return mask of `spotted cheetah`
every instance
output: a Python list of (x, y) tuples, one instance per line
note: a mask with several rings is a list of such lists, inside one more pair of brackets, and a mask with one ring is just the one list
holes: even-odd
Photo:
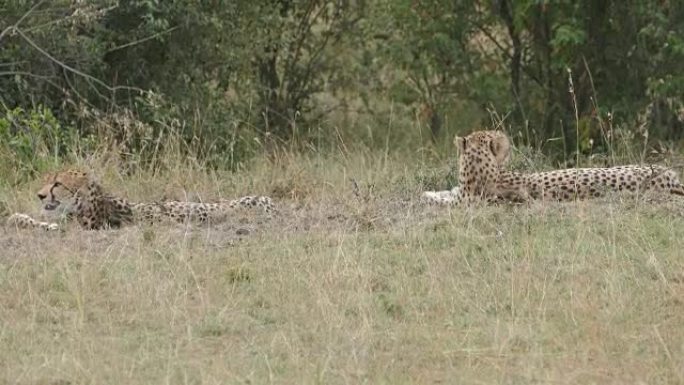
[(498, 197), (510, 200), (523, 201), (534, 199), (566, 201), (601, 197), (608, 192), (617, 192), (626, 191), (635, 193), (640, 192), (653, 191), (676, 195), (684, 195), (684, 188), (681, 183), (676, 172), (666, 167), (655, 165), (647, 166), (631, 165), (603, 168), (587, 168), (556, 170), (529, 174), (507, 171), (502, 171), (499, 176), (496, 193)]
[(650, 166), (630, 165), (602, 168), (589, 168), (569, 169), (530, 173), (507, 171), (502, 169), (510, 155), (510, 143), (489, 131), (478, 131), (464, 138), (456, 138), (456, 143), (459, 148), (459, 178), (462, 185), (450, 195), (446, 192), (426, 192), (423, 196), (430, 202), (455, 204), (471, 201), (475, 198), (484, 198), (488, 201), (514, 201), (523, 202), (533, 199), (565, 201), (599, 197), (608, 192), (618, 192), (622, 191), (637, 192), (653, 191), (676, 195), (684, 195), (684, 189), (676, 172), (666, 167), (654, 165)]
[(455, 137), (454, 144), (457, 148), (459, 153), (459, 178), (461, 185), (447, 191), (427, 191), (422, 194), (422, 198), (430, 203), (445, 204), (459, 204), (465, 201), (477, 201), (482, 199), (493, 201), (499, 199), (498, 195), (506, 195), (507, 191), (497, 191), (497, 181), (503, 167), (509, 163), (511, 147), (508, 137), (502, 131), (477, 131), (465, 137)]
[[(202, 222), (221, 220), (234, 209), (240, 207), (248, 207), (262, 208), (267, 214), (276, 211), (271, 199), (265, 196), (247, 196), (234, 200), (223, 200), (217, 203), (206, 203), (171, 201), (155, 203), (133, 203), (105, 192), (99, 182), (88, 173), (78, 170), (66, 170), (61, 172), (46, 174), (44, 185), (37, 194), (43, 205), (44, 212), (49, 215), (72, 217), (85, 229), (100, 229), (110, 227), (117, 227), (137, 221), (145, 221), (154, 222), (165, 218), (169, 218), (180, 222), (191, 220)], [(39, 221), (25, 214), (15, 213), (8, 218), (8, 224), (21, 228), (37, 228), (50, 231), (59, 229), (59, 224)]]

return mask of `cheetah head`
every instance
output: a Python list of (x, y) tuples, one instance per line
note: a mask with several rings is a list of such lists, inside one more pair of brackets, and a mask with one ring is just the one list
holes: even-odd
[(36, 193), (42, 204), (44, 212), (51, 215), (58, 214), (67, 214), (73, 212), (77, 199), (79, 190), (87, 185), (89, 178), (87, 173), (76, 170), (67, 170), (54, 173), (49, 173), (44, 176), (44, 186)]
[(511, 146), (508, 138), (502, 131), (476, 131), (465, 137), (455, 137), (454, 143), (458, 150), (459, 155), (458, 159), (459, 167), (459, 180), (464, 191), (469, 194), (487, 194), (490, 185), (495, 182), (498, 177), (500, 169), (508, 163), (510, 156)]
[(506, 165), (510, 158), (511, 146), (508, 138), (502, 131), (476, 131), (465, 137), (455, 136), (454, 143), (459, 152), (459, 160), (469, 160), (468, 158), (481, 154), (494, 163), (498, 167), (502, 167)]

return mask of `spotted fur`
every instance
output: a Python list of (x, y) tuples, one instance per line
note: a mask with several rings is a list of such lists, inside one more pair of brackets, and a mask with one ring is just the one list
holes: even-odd
[[(77, 170), (68, 170), (46, 175), (44, 184), (37, 194), (43, 205), (43, 211), (50, 216), (61, 216), (75, 219), (85, 229), (114, 228), (137, 221), (154, 222), (169, 218), (178, 222), (193, 221), (204, 222), (222, 220), (236, 208), (260, 208), (270, 214), (276, 210), (271, 198), (264, 196), (247, 196), (234, 200), (226, 200), (216, 203), (207, 203), (170, 201), (154, 203), (132, 203), (122, 198), (116, 197), (105, 192), (97, 180), (87, 173)], [(15, 213), (8, 220), (8, 224), (20, 228), (37, 228), (50, 231), (60, 229), (56, 223), (38, 221), (25, 214)]]
[(681, 183), (676, 172), (663, 166), (654, 165), (650, 166), (628, 165), (605, 168), (586, 168), (557, 170), (527, 174), (507, 171), (501, 172), (498, 183), (497, 194), (508, 199), (523, 201), (534, 199), (566, 201), (570, 200), (595, 198), (603, 196), (608, 192), (617, 192), (626, 191), (636, 193), (652, 191), (676, 195), (684, 195), (684, 188)]
[(652, 191), (676, 195), (684, 195), (684, 189), (676, 172), (666, 167), (654, 165), (650, 166), (630, 165), (605, 168), (590, 168), (568, 169), (531, 173), (523, 173), (503, 170), (510, 156), (510, 143), (503, 133), (492, 131), (477, 131), (464, 138), (456, 138), (455, 143), (459, 150), (459, 179), (462, 185), (450, 191), (435, 192), (429, 191), (423, 193), (423, 198), (429, 202), (441, 204), (457, 204), (483, 199), (489, 202), (509, 201), (524, 202), (533, 199), (565, 201), (600, 197), (609, 192), (641, 192)]

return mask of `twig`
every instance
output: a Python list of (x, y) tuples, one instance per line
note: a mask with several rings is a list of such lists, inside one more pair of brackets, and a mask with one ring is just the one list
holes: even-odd
[(577, 105), (575, 90), (573, 82), (572, 73), (571, 69), (567, 66), (566, 70), (568, 74), (569, 93), (571, 93), (574, 110), (575, 115), (576, 135), (576, 163), (575, 167), (579, 167), (579, 159), (580, 145), (579, 141), (580, 133), (579, 134), (580, 128), (579, 115)]
[(362, 199), (362, 194), (361, 196), (360, 188), (357, 182), (354, 178), (349, 178), (349, 179), (352, 184), (352, 191), (355, 196), (359, 199)]
[(39, 46), (25, 34), (22, 30), (15, 28), (16, 33), (35, 49), (59, 66), (68, 71), (83, 77), (103, 87), (109, 91), (114, 92), (118, 90), (129, 90), (144, 93), (146, 91), (136, 87), (124, 86), (111, 86), (96, 78), (64, 63), (54, 57), (49, 53)]
[(21, 23), (36, 9), (42, 5), (45, 1), (46, 0), (41, 0), (38, 2), (28, 10), (25, 14), (21, 16), (17, 22), (10, 26), (4, 29), (0, 34), (0, 41), (1, 41), (3, 37), (7, 34), (11, 32), (14, 33), (18, 31), (18, 28)]
[(154, 34), (125, 44), (110, 49), (105, 53), (109, 53), (126, 48), (154, 39), (158, 37), (172, 32), (179, 28), (177, 25), (168, 29)]
[[(508, 49), (501, 44), (484, 26), (480, 25), (475, 25), (499, 50), (499, 51), (509, 59), (512, 59), (512, 55), (509, 53)], [(539, 78), (532, 73), (530, 69), (526, 66), (522, 65), (521, 67), (526, 75), (532, 80), (536, 83), (543, 88), (545, 86)]]
[(0, 67), (13, 67), (17, 65), (26, 63), (29, 61), (13, 61), (15, 62), (10, 62), (0, 63)]
[[(67, 21), (74, 18), (79, 17), (75, 11), (72, 15), (65, 16), (59, 19), (49, 21), (44, 23), (22, 29), (26, 33), (41, 29), (45, 27), (66, 22)], [(102, 13), (106, 13), (118, 7), (118, 4), (113, 6), (107, 7), (97, 10), (97, 12)]]
[(52, 76), (38, 75), (30, 72), (20, 71), (0, 71), (0, 77), (7, 76), (24, 76), (36, 78), (46, 82), (59, 90), (63, 90), (63, 88), (53, 81), (51, 80)]
[(591, 98), (592, 104), (596, 114), (596, 119), (601, 129), (601, 131), (604, 140), (607, 144), (609, 148), (609, 152), (612, 159), (613, 165), (616, 162), (612, 139), (613, 139), (612, 131), (612, 127), (606, 127), (606, 125), (600, 111), (597, 92), (595, 86), (592, 73), (589, 67), (585, 56), (583, 54), (582, 59), (585, 69), (585, 70), (588, 75), (593, 96)]
[(13, 76), (17, 75), (22, 76), (26, 76), (33, 77), (41, 79), (46, 80), (51, 78), (51, 76), (39, 75), (24, 71), (0, 71), (0, 77), (5, 76)]

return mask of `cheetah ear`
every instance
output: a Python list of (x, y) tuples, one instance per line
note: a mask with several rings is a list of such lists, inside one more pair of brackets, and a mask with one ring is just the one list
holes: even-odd
[(459, 153), (462, 154), (465, 152), (466, 144), (466, 140), (468, 140), (464, 137), (455, 136), (454, 140), (454, 144), (456, 147)]
[(55, 172), (50, 172), (45, 174), (44, 174), (42, 178), (42, 182), (46, 184), (49, 183), (53, 183), (55, 180), (57, 176), (57, 173)]
[(501, 133), (501, 135), (497, 135), (490, 143), (490, 149), (495, 157), (500, 167), (508, 163), (510, 157), (511, 147), (510, 142), (508, 138), (505, 134)]

